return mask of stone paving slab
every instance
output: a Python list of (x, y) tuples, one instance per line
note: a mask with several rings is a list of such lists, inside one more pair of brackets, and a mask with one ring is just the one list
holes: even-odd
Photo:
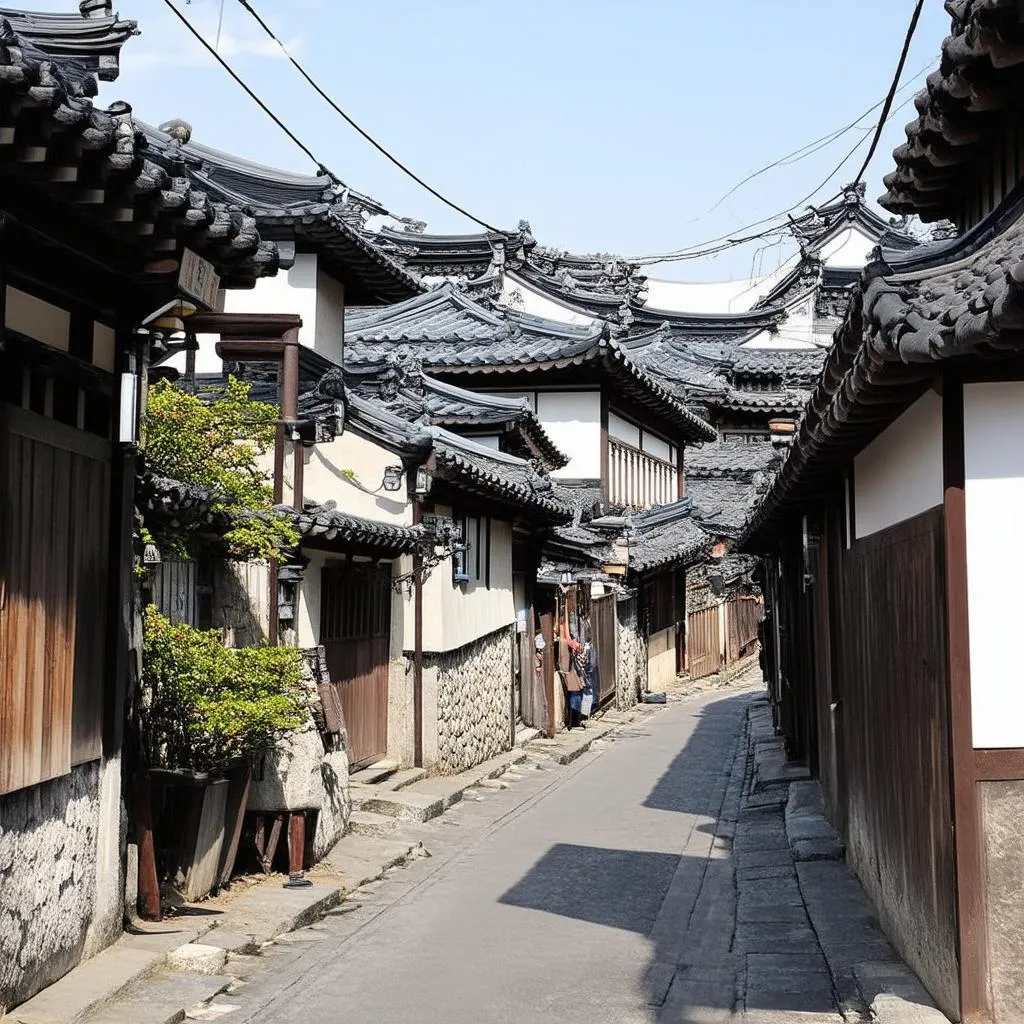
[(90, 1013), (119, 996), (134, 982), (160, 966), (171, 950), (204, 934), (213, 926), (213, 918), (190, 918), (166, 921), (157, 927), (160, 931), (125, 935), (109, 948), (83, 963), (58, 981), (7, 1014), (3, 1024), (79, 1024)]
[(227, 989), (235, 979), (227, 975), (215, 976), (177, 972), (162, 972), (157, 975), (136, 983), (113, 1005), (103, 1008), (85, 1018), (81, 1024), (123, 1024), (130, 1020), (137, 1024), (176, 1024), (183, 1020), (189, 1008), (205, 1003)]

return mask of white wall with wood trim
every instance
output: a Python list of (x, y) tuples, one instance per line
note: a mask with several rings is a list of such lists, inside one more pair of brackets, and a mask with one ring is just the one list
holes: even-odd
[(870, 536), (943, 503), (942, 402), (936, 393), (928, 391), (858, 455), (854, 462), (854, 499), (855, 537), (860, 538)]
[(587, 391), (561, 391), (539, 392), (537, 396), (537, 416), (554, 444), (570, 458), (567, 466), (551, 474), (555, 478), (578, 480), (585, 479), (601, 479), (601, 398), (599, 390)]
[(1021, 630), (1020, 582), (1024, 575), (1024, 533), (1021, 529), (1024, 493), (1024, 381), (965, 384), (964, 389), (964, 431), (966, 523), (973, 740), (976, 748), (1024, 747), (1024, 693), (1012, 643)]
[[(446, 559), (432, 570), (423, 586), (424, 615), (423, 630), (423, 650), (429, 652), (441, 652), (455, 650), (516, 622), (512, 577), (512, 525), (507, 521), (492, 519), (490, 525), (489, 586), (487, 577), (460, 583), (454, 582), (451, 559)], [(413, 621), (410, 597), (405, 622), (404, 650), (414, 650)], [(438, 515), (450, 515), (452, 510), (439, 507), (436, 511)]]
[(403, 476), (400, 490), (391, 492), (382, 489), (386, 467), (401, 465), (401, 458), (393, 452), (347, 428), (344, 433), (330, 442), (303, 449), (304, 465), (303, 493), (306, 499), (321, 503), (333, 500), (339, 509), (351, 515), (399, 525), (410, 525), (412, 521), (412, 507), (407, 496), (407, 479)]

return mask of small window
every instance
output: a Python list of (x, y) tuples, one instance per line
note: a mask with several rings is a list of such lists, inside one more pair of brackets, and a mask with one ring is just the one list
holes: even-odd
[(490, 533), (490, 519), (467, 516), (457, 520), (461, 530), (461, 543), (453, 555), (453, 580), (456, 584), (471, 583), (482, 583), (489, 587)]

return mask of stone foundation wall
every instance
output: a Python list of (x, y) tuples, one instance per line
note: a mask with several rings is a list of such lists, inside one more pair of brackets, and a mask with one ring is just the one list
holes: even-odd
[(118, 761), (104, 763), (94, 762), (73, 769), (69, 775), (0, 797), (0, 1015), (64, 975), (83, 958), (110, 943), (120, 931), (123, 912), (122, 842), (124, 820), (119, 792), (120, 768)]
[(509, 626), (454, 651), (424, 656), (424, 668), (436, 670), (438, 750), (435, 769), (442, 774), (456, 774), (512, 748), (511, 695), (513, 661), (514, 627)]
[(626, 600), (617, 602), (617, 648), (618, 660), (617, 671), (618, 677), (616, 703), (619, 710), (626, 710), (638, 703), (641, 693), (646, 689), (647, 642), (642, 633), (638, 610), (638, 598), (634, 596)]

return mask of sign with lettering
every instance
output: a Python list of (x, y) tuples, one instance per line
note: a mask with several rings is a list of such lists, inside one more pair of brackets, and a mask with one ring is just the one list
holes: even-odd
[(220, 279), (212, 263), (202, 258), (192, 250), (186, 247), (183, 252), (179, 276), (179, 288), (185, 295), (199, 303), (206, 309), (212, 311), (216, 309), (218, 292), (220, 288)]

